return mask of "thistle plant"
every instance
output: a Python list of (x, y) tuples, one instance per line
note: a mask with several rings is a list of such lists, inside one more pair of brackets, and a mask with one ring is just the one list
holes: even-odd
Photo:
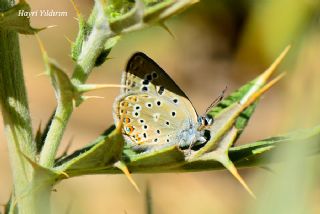
[(11, 0), (0, 0), (0, 95), (1, 107), (9, 151), (11, 168), (13, 176), (13, 190), (10, 200), (6, 206), (5, 213), (50, 213), (50, 199), (52, 190), (58, 182), (77, 176), (93, 174), (107, 174), (124, 173), (135, 187), (139, 189), (132, 178), (130, 173), (188, 172), (209, 170), (228, 169), (253, 196), (252, 192), (237, 172), (236, 167), (252, 167), (266, 165), (276, 160), (270, 158), (273, 152), (284, 146), (302, 146), (304, 141), (316, 146), (316, 141), (311, 141), (320, 135), (320, 126), (269, 138), (239, 146), (233, 146), (244, 130), (258, 103), (260, 97), (283, 77), (283, 73), (269, 81), (270, 77), (284, 58), (290, 48), (286, 48), (269, 68), (260, 75), (223, 99), (217, 105), (212, 107), (207, 113), (216, 119), (210, 132), (211, 138), (202, 147), (184, 152), (176, 145), (150, 152), (140, 153), (126, 146), (121, 131), (121, 123), (112, 125), (103, 133), (85, 147), (57, 158), (57, 152), (66, 127), (74, 109), (87, 100), (86, 92), (116, 85), (85, 83), (96, 66), (106, 63), (110, 52), (117, 44), (122, 35), (155, 25), (159, 25), (165, 28), (164, 21), (193, 5), (197, 1), (191, 0), (172, 1), (168, 0), (161, 1), (145, 0), (112, 0), (108, 1), (96, 0), (88, 20), (83, 16), (74, 4), (78, 16), (79, 30), (76, 40), (72, 43), (71, 56), (74, 62), (74, 69), (70, 78), (56, 61), (52, 60), (45, 51), (45, 46), (39, 40), (47, 75), (50, 79), (56, 95), (57, 106), (52, 116), (43, 130), (39, 130), (33, 135), (30, 115), (26, 93), (18, 39), (18, 34), (31, 34), (36, 36), (42, 29), (32, 28), (27, 17), (18, 16), (19, 10), (31, 11), (28, 3), (24, 0), (16, 4)]

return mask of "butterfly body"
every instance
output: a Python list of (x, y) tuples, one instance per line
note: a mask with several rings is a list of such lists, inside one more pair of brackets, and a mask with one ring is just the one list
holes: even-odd
[[(134, 149), (146, 151), (173, 145), (177, 145), (180, 147), (189, 147), (198, 142), (202, 143), (206, 141), (204, 134), (205, 126), (203, 117), (199, 117), (188, 98), (167, 74), (152, 60), (142, 53), (136, 53), (130, 58), (125, 72), (123, 72), (122, 81), (126, 88), (121, 89), (121, 93), (114, 103), (114, 117), (116, 125), (121, 119), (122, 126), (122, 130), (126, 143)], [(210, 124), (213, 121), (208, 120)], [(206, 125), (212, 125), (207, 123)]]

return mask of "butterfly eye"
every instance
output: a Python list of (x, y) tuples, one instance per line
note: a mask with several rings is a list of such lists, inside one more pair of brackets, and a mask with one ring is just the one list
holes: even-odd
[(208, 121), (208, 125), (212, 125), (214, 121), (213, 118), (209, 118)]
[(213, 124), (213, 118), (209, 115), (205, 115), (207, 116), (202, 116), (198, 118), (198, 122), (203, 126), (209, 126)]

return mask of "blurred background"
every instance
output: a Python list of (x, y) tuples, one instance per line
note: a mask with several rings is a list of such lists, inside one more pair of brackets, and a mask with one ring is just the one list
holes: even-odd
[[(167, 21), (167, 25), (175, 36), (156, 26), (123, 36), (110, 55), (111, 59), (93, 71), (88, 83), (119, 83), (121, 74), (129, 57), (136, 51), (143, 51), (152, 58), (170, 75), (189, 97), (199, 114), (203, 113), (213, 100), (228, 86), (228, 94), (265, 70), (288, 44), (292, 44), (292, 49), (281, 65), (279, 71), (287, 71), (287, 76), (269, 92), (265, 94), (249, 124), (238, 143), (243, 144), (283, 133), (299, 128), (307, 128), (320, 124), (320, 4), (318, 0), (275, 0), (261, 1), (203, 0), (183, 13)], [(280, 156), (288, 156), (291, 161), (269, 166), (269, 170), (261, 168), (241, 169), (240, 173), (257, 195), (257, 200), (253, 199), (226, 170), (191, 173), (133, 175), (141, 189), (145, 189), (146, 183), (150, 183), (154, 213), (216, 213), (220, 214), (249, 213), (320, 213), (319, 158), (315, 156), (305, 158), (299, 157), (299, 152), (293, 149), (282, 152)], [(145, 213), (145, 201), (144, 194), (138, 194), (123, 175), (90, 175), (62, 181), (53, 193), (54, 213), (65, 213), (69, 208), (71, 213), (87, 214), (126, 213), (130, 214)], [(56, 59), (70, 75), (74, 65), (70, 57), (70, 44), (66, 38), (74, 40), (78, 29), (75, 13), (70, 2), (65, 0), (47, 1), (29, 0), (32, 10), (45, 9), (68, 12), (68, 17), (32, 17), (33, 27), (58, 25), (39, 33), (50, 56)], [(56, 106), (53, 89), (47, 76), (37, 76), (45, 70), (38, 45), (34, 36), (21, 35), (20, 39), (23, 63), (34, 129), (36, 130), (40, 122), (44, 125)], [(119, 89), (106, 89), (91, 94), (105, 97), (105, 99), (94, 99), (84, 102), (73, 114), (60, 148), (61, 153), (70, 140), (74, 140), (69, 152), (86, 145), (112, 124), (112, 102), (119, 93)], [(0, 205), (8, 200), (11, 190), (11, 177), (5, 136), (0, 132)], [(76, 2), (83, 15), (89, 15), (94, 1), (78, 0)]]

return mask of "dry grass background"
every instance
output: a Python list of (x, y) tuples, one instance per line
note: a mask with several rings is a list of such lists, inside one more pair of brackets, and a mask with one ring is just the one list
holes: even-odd
[[(175, 38), (159, 27), (153, 27), (149, 29), (125, 35), (111, 53), (111, 59), (93, 72), (88, 82), (93, 83), (119, 83), (121, 73), (130, 55), (137, 51), (143, 51), (160, 64), (186, 93), (200, 114), (204, 111), (211, 102), (227, 84), (229, 93), (264, 70), (289, 42), (293, 44), (293, 49), (282, 68), (289, 71), (285, 80), (265, 95), (260, 104), (247, 129), (241, 138), (240, 143), (249, 142), (282, 133), (298, 122), (304, 126), (316, 125), (320, 118), (318, 111), (319, 102), (320, 64), (320, 34), (308, 23), (315, 21), (309, 15), (314, 13), (315, 1), (306, 1), (305, 10), (296, 2), (301, 10), (297, 10), (289, 1), (285, 0), (280, 3), (272, 1), (265, 5), (240, 7), (240, 3), (214, 3), (207, 1), (203, 1), (180, 16), (169, 21), (168, 25), (174, 34)], [(142, 190), (147, 182), (151, 184), (155, 213), (246, 213), (247, 207), (254, 201), (228, 172), (224, 171), (176, 174), (133, 175)], [(90, 175), (66, 180), (57, 185), (53, 196), (55, 213), (63, 213), (71, 205), (71, 213), (128, 213), (132, 214), (144, 212), (144, 195), (137, 193), (123, 175)], [(112, 114), (112, 103), (118, 93), (118, 89), (108, 89), (93, 93), (106, 98), (88, 100), (75, 110), (68, 127), (61, 146), (61, 152), (72, 138), (73, 140), (70, 151), (83, 147), (113, 123)], [(58, 25), (39, 34), (50, 56), (55, 59), (71, 74), (73, 66), (70, 55), (70, 45), (66, 38), (74, 39), (77, 31), (77, 24), (74, 11), (69, 1), (58, 0), (54, 2), (29, 0), (32, 10), (45, 9), (60, 11), (68, 11), (68, 17), (32, 17), (33, 26), (37, 26)], [(27, 89), (34, 128), (37, 128), (40, 122), (45, 123), (55, 107), (55, 100), (53, 90), (47, 76), (36, 76), (43, 72), (44, 68), (37, 42), (33, 36), (22, 35), (20, 41)], [(11, 191), (11, 178), (5, 136), (0, 132), (0, 203), (5, 203)], [(239, 171), (260, 198), (264, 193), (261, 188), (270, 176), (270, 172), (257, 168)], [(89, 14), (93, 2), (81, 0), (76, 2), (83, 14)], [(314, 192), (314, 209), (320, 211), (320, 205), (315, 204), (319, 196), (319, 187)], [(302, 115), (301, 108), (306, 108)]]

